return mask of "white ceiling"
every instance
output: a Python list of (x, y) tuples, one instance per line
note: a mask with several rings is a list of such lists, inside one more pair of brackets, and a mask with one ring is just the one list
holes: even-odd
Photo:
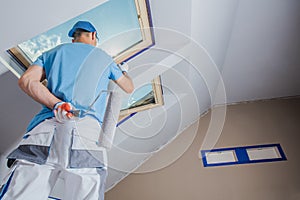
[(233, 27), (230, 40), (227, 50), (226, 58), (223, 67), (223, 77), (227, 90), (228, 102), (236, 102), (248, 100), (262, 99), (300, 95), (300, 37), (300, 0), (240, 0)]

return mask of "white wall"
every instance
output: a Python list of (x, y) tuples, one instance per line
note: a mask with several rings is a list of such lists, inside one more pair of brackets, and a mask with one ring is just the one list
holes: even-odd
[[(209, 88), (209, 96), (203, 95), (202, 91), (198, 90), (201, 101), (211, 102), (210, 106), (217, 103), (222, 104), (226, 103), (226, 94), (222, 80), (221, 82), (220, 82), (224, 61), (226, 56), (237, 11), (239, 0), (226, 0), (222, 1), (216, 0), (192, 0), (192, 30), (191, 35), (194, 43), (190, 46), (195, 46), (197, 45), (203, 47), (207, 52), (207, 56), (214, 62), (215, 66), (202, 64), (202, 66), (198, 67), (200, 72), (204, 79), (205, 86)], [(190, 53), (191, 60), (194, 60), (196, 64), (203, 62), (203, 58), (200, 57), (199, 47), (195, 49), (192, 47)], [(199, 88), (203, 88), (203, 86), (197, 79), (192, 82)]]
[(169, 0), (159, 1), (153, 0), (149, 0), (150, 2), (150, 6), (152, 14), (153, 21), (154, 23), (154, 27), (167, 29), (176, 31), (189, 36), (191, 33), (191, 28), (192, 24), (190, 20), (191, 18), (192, 0), (179, 1)]
[[(191, 34), (192, 38), (206, 49), (215, 62), (217, 66), (221, 69), (225, 58), (234, 22), (236, 15), (236, 10), (238, 6), (239, 0), (222, 0), (224, 1), (216, 0), (192, 0), (192, 30)], [(197, 53), (196, 51), (191, 53)]]
[(234, 25), (228, 50), (223, 69), (224, 69), (223, 76), (226, 87), (228, 102), (236, 102), (257, 99), (266, 99), (270, 98), (295, 95), (300, 94), (300, 81), (299, 77), (300, 71), (300, 41), (299, 37), (300, 33), (300, 0), (240, 0), (239, 6)]

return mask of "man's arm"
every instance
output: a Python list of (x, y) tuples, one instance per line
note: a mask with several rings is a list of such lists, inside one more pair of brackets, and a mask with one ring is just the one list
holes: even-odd
[(126, 72), (123, 72), (123, 77), (122, 75), (119, 79), (115, 80), (115, 83), (123, 90), (127, 93), (132, 93), (134, 89), (134, 87), (132, 79), (128, 76)]
[(31, 97), (36, 101), (46, 106), (51, 109), (53, 109), (53, 108), (56, 103), (61, 101), (61, 100), (54, 96), (41, 82), (41, 80), (46, 77), (45, 76), (44, 69), (41, 67), (36, 65), (32, 65), (34, 66), (29, 67), (21, 77), (18, 82), (19, 86), (25, 93)]

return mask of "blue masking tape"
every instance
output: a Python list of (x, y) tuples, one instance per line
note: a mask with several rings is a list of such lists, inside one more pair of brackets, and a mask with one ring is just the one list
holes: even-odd
[[(288, 160), (280, 144), (265, 144), (263, 145), (257, 145), (240, 147), (222, 148), (207, 150), (201, 150), (202, 161), (204, 167), (213, 167), (220, 166), (233, 165), (246, 164), (255, 163), (272, 162)], [(276, 147), (281, 157), (277, 158), (264, 159), (250, 160), (250, 159), (248, 155), (247, 150), (252, 149), (267, 148), (270, 147)], [(234, 151), (235, 155), (236, 155), (237, 161), (235, 162), (229, 162), (211, 163), (211, 164), (207, 162), (206, 154), (210, 152), (221, 152), (224, 151)]]

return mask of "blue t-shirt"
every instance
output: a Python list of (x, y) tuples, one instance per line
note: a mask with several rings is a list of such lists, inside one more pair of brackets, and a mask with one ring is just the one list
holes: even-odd
[[(42, 54), (32, 65), (37, 65), (43, 67), (49, 84), (47, 86), (50, 92), (63, 101), (69, 102), (77, 109), (84, 111), (89, 110), (88, 114), (96, 118), (101, 123), (103, 120), (106, 104), (106, 93), (102, 93), (92, 107), (90, 107), (101, 91), (107, 90), (109, 79), (116, 80), (122, 76), (122, 71), (117, 66), (110, 56), (100, 49), (88, 44), (82, 43), (69, 43), (60, 45)], [(45, 106), (43, 106), (42, 110), (35, 116), (27, 127), (27, 131), (29, 131), (41, 122), (46, 119), (54, 117), (53, 111)]]

